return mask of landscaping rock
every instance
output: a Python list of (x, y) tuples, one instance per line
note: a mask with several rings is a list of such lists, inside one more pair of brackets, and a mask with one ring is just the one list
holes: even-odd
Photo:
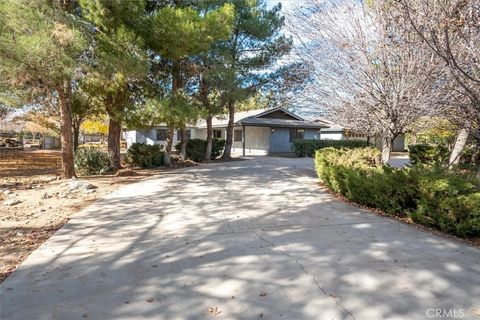
[(13, 206), (21, 203), (24, 201), (17, 199), (10, 199), (3, 202), (4, 207), (5, 206)]
[(96, 189), (97, 187), (85, 181), (81, 180), (73, 180), (68, 183), (69, 189), (70, 191), (79, 190), (87, 190)]

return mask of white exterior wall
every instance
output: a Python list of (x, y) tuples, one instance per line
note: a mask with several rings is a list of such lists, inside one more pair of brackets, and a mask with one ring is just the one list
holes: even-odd
[[(167, 141), (163, 140), (156, 140), (156, 128), (151, 128), (153, 129), (148, 129), (128, 131), (123, 132), (123, 136), (127, 143), (127, 149), (135, 142), (140, 143), (144, 143), (150, 145), (159, 144), (165, 146)], [(178, 143), (177, 136), (177, 130), (174, 130), (173, 142), (173, 146)], [(166, 127), (158, 127), (158, 129), (166, 129)], [(193, 136), (193, 130), (192, 133)]]
[(127, 148), (129, 148), (132, 144), (136, 142), (136, 135), (137, 131), (133, 130), (129, 131), (125, 131), (122, 133), (123, 137), (127, 144)]
[[(393, 141), (392, 150), (390, 151), (397, 152), (401, 152), (405, 151), (405, 135), (403, 134), (398, 135)], [(382, 140), (379, 138), (374, 141), (376, 147), (381, 150), (382, 148)]]
[(339, 132), (323, 132), (322, 130), (320, 137), (321, 140), (343, 140), (343, 134)]
[(207, 129), (192, 129), (192, 139), (201, 139), (206, 140), (207, 136)]
[[(205, 128), (197, 129), (199, 128), (192, 128), (192, 139), (201, 139), (206, 140), (207, 138), (207, 129)], [(221, 139), (225, 140), (226, 138), (226, 128), (222, 127), (218, 128), (219, 127), (214, 127), (213, 130), (216, 130), (221, 131)]]
[[(245, 151), (245, 155), (266, 155), (269, 153), (270, 139), (270, 127), (255, 127), (245, 126), (245, 142), (246, 146)], [(243, 155), (243, 142), (237, 141), (233, 141), (232, 154), (239, 155)], [(242, 129), (242, 127), (235, 127), (234, 130)]]

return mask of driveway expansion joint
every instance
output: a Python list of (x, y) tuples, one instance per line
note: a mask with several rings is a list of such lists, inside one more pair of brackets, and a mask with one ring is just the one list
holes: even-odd
[(334, 297), (334, 295), (328, 293), (325, 288), (321, 286), (315, 276), (311, 274), (299, 260), (298, 258), (289, 253), (284, 250), (277, 248), (274, 243), (268, 240), (264, 237), (257, 231), (255, 233), (260, 240), (268, 244), (274, 251), (278, 252), (292, 260), (296, 263), (304, 274), (311, 278), (313, 282), (316, 286), (323, 294), (325, 296), (332, 298), (335, 302), (338, 307), (344, 312), (348, 314), (351, 319), (356, 320), (355, 315), (350, 311), (345, 308), (339, 300), (338, 298)]

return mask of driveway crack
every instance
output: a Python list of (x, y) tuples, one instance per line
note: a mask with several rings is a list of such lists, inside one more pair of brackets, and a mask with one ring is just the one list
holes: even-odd
[[(226, 211), (222, 204), (222, 199), (226, 198), (227, 197), (222, 197), (218, 200), (217, 205), (217, 206), (221, 208), (221, 212), (226, 223), (227, 227), (230, 232), (231, 233), (235, 233), (233, 229), (230, 225), (230, 222), (227, 216), (225, 211)], [(226, 187), (227, 185), (225, 182), (222, 187), (224, 193), (227, 194), (229, 193)]]
[(305, 275), (309, 276), (318, 288), (325, 296), (330, 297), (334, 300), (336, 304), (340, 309), (351, 317), (351, 319), (356, 320), (355, 315), (350, 311), (345, 308), (339, 300), (338, 298), (334, 297), (334, 295), (328, 293), (320, 284), (317, 280), (315, 276), (311, 274), (299, 260), (298, 258), (283, 250), (276, 248), (275, 244), (262, 236), (258, 230), (253, 231), (258, 237), (262, 241), (269, 245), (274, 251), (278, 252), (292, 260), (296, 263)]

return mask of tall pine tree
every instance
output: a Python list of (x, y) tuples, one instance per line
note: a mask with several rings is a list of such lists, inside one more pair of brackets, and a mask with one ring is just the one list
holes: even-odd
[(92, 102), (97, 106), (104, 109), (109, 118), (108, 143), (108, 152), (112, 168), (117, 169), (121, 167), (120, 150), (120, 143), (122, 123), (126, 110), (134, 105), (131, 87), (133, 82), (141, 80), (146, 76), (147, 69), (146, 58), (143, 47), (143, 40), (139, 35), (145, 27), (145, 3), (141, 1), (80, 0), (83, 16), (94, 25), (94, 39), (93, 61), (87, 78), (84, 82), (84, 88), (90, 94)]
[(61, 137), (62, 177), (69, 178), (75, 176), (73, 160), (72, 129), (72, 86), (76, 76), (81, 67), (79, 62), (82, 54), (86, 51), (87, 42), (75, 16), (69, 13), (72, 7), (56, 1), (31, 0), (27, 1), (4, 0), (0, 2), (0, 76), (4, 87), (13, 92), (21, 91), (31, 102), (39, 97), (47, 98), (52, 102), (57, 104), (60, 111), (61, 123)]
[[(187, 103), (190, 99), (193, 89), (190, 85), (189, 81), (195, 73), (191, 59), (195, 56), (209, 50), (216, 41), (228, 38), (231, 32), (233, 13), (233, 8), (231, 4), (226, 3), (212, 10), (205, 10), (201, 7), (199, 2), (195, 5), (180, 2), (159, 8), (152, 13), (151, 28), (147, 36), (148, 46), (152, 52), (151, 57), (151, 66), (161, 66), (161, 68), (152, 68), (152, 79), (157, 78), (160, 71), (162, 81), (155, 80), (155, 84), (159, 86), (156, 96), (151, 98), (158, 100), (150, 104), (161, 109), (158, 113), (168, 126), (167, 140), (165, 150), (165, 164), (170, 166), (170, 157), (172, 149), (174, 127), (182, 128), (182, 140), (181, 153), (185, 155), (186, 141), (186, 133), (185, 128), (187, 123), (192, 120), (192, 114), (196, 111), (189, 107), (195, 105)], [(182, 120), (182, 114), (186, 116)]]
[[(218, 71), (215, 81), (220, 87), (228, 110), (229, 116), (225, 148), (222, 158), (230, 158), (233, 139), (234, 116), (236, 103), (251, 96), (274, 79), (282, 75), (275, 71), (275, 63), (292, 49), (292, 40), (281, 33), (285, 21), (281, 13), (281, 8), (280, 4), (268, 10), (264, 0), (238, 0), (234, 3), (234, 19), (233, 32), (228, 40), (217, 43), (214, 53), (224, 61), (223, 70)], [(220, 5), (229, 1), (223, 0), (211, 1)]]

